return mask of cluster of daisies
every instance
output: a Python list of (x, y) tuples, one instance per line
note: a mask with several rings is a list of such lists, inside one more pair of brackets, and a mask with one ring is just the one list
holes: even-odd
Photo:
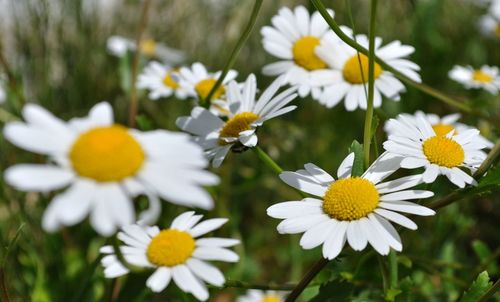
[[(347, 111), (367, 108), (366, 88), (369, 59), (346, 44), (332, 32), (318, 12), (310, 13), (301, 5), (294, 9), (282, 8), (261, 31), (264, 49), (279, 60), (263, 67), (263, 74), (277, 77), (266, 89), (259, 89), (255, 75), (251, 74), (241, 83), (236, 82), (237, 72), (209, 72), (200, 62), (187, 66), (174, 66), (185, 58), (183, 53), (146, 39), (140, 45), (117, 36), (109, 39), (108, 47), (113, 54), (121, 56), (130, 51), (139, 51), (146, 56), (162, 57), (172, 65), (151, 61), (138, 78), (137, 87), (149, 90), (149, 99), (156, 100), (172, 96), (181, 99), (191, 98), (195, 103), (190, 115), (179, 117), (175, 123), (184, 133), (163, 130), (141, 131), (114, 122), (112, 106), (105, 102), (96, 104), (85, 117), (62, 120), (38, 105), (27, 104), (22, 111), (24, 121), (9, 122), (4, 129), (6, 139), (21, 148), (47, 157), (45, 164), (15, 164), (4, 172), (6, 183), (22, 191), (47, 192), (58, 191), (45, 211), (42, 220), (43, 229), (50, 231), (77, 224), (88, 218), (92, 227), (102, 236), (116, 235), (122, 246), (102, 246), (101, 251), (105, 277), (114, 278), (130, 273), (132, 266), (152, 270), (145, 285), (155, 292), (162, 291), (171, 283), (202, 301), (209, 299), (208, 285), (219, 287), (225, 284), (224, 274), (209, 261), (238, 262), (239, 256), (230, 248), (240, 243), (237, 239), (204, 236), (226, 224), (226, 218), (205, 219), (191, 210), (176, 217), (164, 230), (154, 225), (160, 217), (163, 200), (179, 206), (209, 210), (213, 208), (213, 198), (203, 187), (217, 185), (220, 179), (206, 167), (219, 167), (229, 152), (241, 152), (258, 145), (257, 129), (269, 120), (284, 115), (297, 108), (291, 101), (309, 95), (327, 107), (333, 107), (343, 100)], [(442, 117), (417, 111), (414, 115), (402, 114), (386, 123), (387, 140), (383, 145), (385, 152), (361, 175), (354, 174), (355, 153), (349, 154), (339, 166), (335, 177), (312, 163), (305, 163), (304, 169), (283, 172), (279, 176), (283, 182), (304, 193), (304, 199), (277, 203), (267, 209), (267, 215), (282, 220), (276, 228), (282, 234), (303, 233), (299, 243), (305, 250), (321, 246), (324, 258), (335, 259), (347, 243), (354, 251), (361, 251), (369, 245), (382, 255), (387, 255), (391, 249), (401, 251), (404, 245), (393, 224), (414, 230), (418, 227), (406, 214), (425, 216), (435, 215), (434, 211), (420, 204), (419, 200), (433, 196), (433, 192), (415, 188), (421, 184), (434, 182), (440, 174), (460, 188), (476, 183), (471, 175), (483, 162), (492, 143), (480, 135), (478, 130), (458, 122), (459, 114)], [(381, 38), (375, 38), (376, 55), (414, 81), (420, 82), (419, 66), (405, 58), (415, 49), (396, 41), (383, 45)], [(394, 75), (376, 64), (374, 105), (379, 108), (383, 98), (398, 101), (405, 87)], [(264, 292), (252, 290), (238, 302), (280, 302), (286, 292)], [(368, 47), (368, 38), (343, 26), (343, 31), (363, 46)], [(133, 199), (143, 195), (149, 202), (148, 207), (137, 214)], [(401, 169), (417, 171), (395, 179), (392, 174)]]

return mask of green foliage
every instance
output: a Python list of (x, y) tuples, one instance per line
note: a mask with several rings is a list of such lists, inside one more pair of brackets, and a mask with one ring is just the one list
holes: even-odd
[(320, 286), (318, 295), (313, 298), (310, 302), (346, 302), (351, 301), (351, 296), (354, 286), (346, 281), (333, 280), (328, 282), (324, 283)]
[(363, 165), (364, 165), (363, 160), (363, 145), (358, 142), (358, 141), (354, 140), (349, 148), (349, 153), (354, 153), (355, 158), (354, 159), (352, 170), (352, 176), (360, 176), (363, 174), (364, 170)]
[(459, 302), (474, 302), (478, 300), (492, 285), (493, 283), (491, 282), (487, 271), (483, 271), (483, 272), (479, 274), (477, 278), (471, 285), (461, 298)]

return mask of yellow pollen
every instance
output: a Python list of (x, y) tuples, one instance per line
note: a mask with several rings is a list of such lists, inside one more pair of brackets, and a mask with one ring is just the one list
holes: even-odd
[(156, 52), (156, 43), (154, 40), (150, 39), (145, 39), (140, 42), (139, 49), (142, 54), (146, 56), (151, 57), (155, 56)]
[(315, 48), (320, 44), (320, 40), (316, 37), (312, 36), (304, 36), (295, 42), (292, 51), (294, 60), (296, 64), (308, 70), (312, 70), (323, 69), (327, 67), (326, 63), (319, 58), (315, 53)]
[[(344, 79), (350, 83), (355, 84), (362, 84), (368, 82), (368, 71), (369, 69), (368, 64), (369, 60), (367, 56), (363, 54), (359, 54), (359, 58), (357, 54), (346, 61), (343, 68), (343, 75)], [(374, 79), (377, 79), (381, 74), (383, 70), (379, 64), (375, 62), (374, 67)]]
[(69, 157), (74, 170), (81, 176), (91, 178), (99, 182), (118, 181), (133, 175), (140, 169), (145, 159), (145, 155), (142, 148), (135, 138), (130, 135), (125, 127), (117, 125), (106, 127), (101, 127), (92, 129), (80, 135), (75, 142), (70, 150)]
[(260, 301), (263, 302), (280, 302), (281, 300), (279, 296), (275, 295), (267, 295)]
[(425, 155), (430, 162), (440, 166), (451, 168), (460, 165), (464, 160), (464, 151), (460, 144), (450, 138), (441, 135), (437, 135), (426, 140), (423, 144), (423, 151)]
[(172, 77), (172, 73), (170, 72), (166, 74), (162, 81), (164, 85), (173, 89), (177, 89), (179, 85), (178, 84)]
[(331, 184), (325, 193), (323, 205), (323, 211), (332, 218), (343, 221), (348, 221), (357, 220), (368, 215), (370, 213), (378, 206), (379, 200), (379, 194), (373, 183), (365, 179), (358, 177), (352, 177), (344, 179), (340, 179)]
[(493, 77), (490, 75), (480, 70), (475, 70), (473, 73), (472, 78), (474, 81), (482, 83), (490, 83), (493, 81)]
[[(206, 98), (216, 82), (216, 80), (212, 78), (210, 78), (201, 81), (197, 83), (195, 87), (195, 91), (197, 92), (198, 96), (204, 99)], [(218, 99), (225, 91), (224, 85), (220, 85), (219, 87), (214, 93), (211, 99)]]
[(495, 28), (494, 32), (497, 37), (500, 37), (500, 23), (497, 23), (496, 27)]
[(457, 133), (453, 126), (447, 124), (443, 124), (439, 123), (432, 126), (433, 129), (436, 135), (446, 135), (452, 131), (453, 131), (453, 135), (456, 135)]
[[(246, 130), (250, 130), (251, 124), (256, 121), (259, 117), (258, 115), (252, 112), (241, 112), (229, 119), (221, 130), (219, 134), (220, 137), (239, 137), (239, 133)], [(218, 141), (222, 145), (226, 144), (226, 142), (222, 140)]]
[(168, 230), (163, 230), (156, 236), (152, 239), (147, 248), (146, 254), (149, 261), (158, 266), (163, 266), (172, 267), (183, 263), (190, 258), (195, 248), (195, 241), (191, 235), (186, 232), (173, 229), (166, 229)]

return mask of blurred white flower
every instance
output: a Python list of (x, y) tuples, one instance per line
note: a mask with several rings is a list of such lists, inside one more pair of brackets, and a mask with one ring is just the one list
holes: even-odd
[(187, 91), (179, 85), (180, 77), (178, 69), (168, 66), (152, 60), (144, 69), (142, 73), (138, 76), (137, 85), (138, 89), (145, 89), (149, 90), (149, 99), (155, 100), (173, 95), (175, 93), (176, 98), (181, 99), (185, 99), (187, 96)]
[[(159, 43), (151, 39), (143, 39), (138, 48), (141, 54), (149, 58), (157, 58), (167, 64), (176, 65), (182, 63), (185, 59), (185, 55), (182, 51), (168, 47), (165, 44)], [(107, 41), (107, 48), (110, 54), (118, 57), (122, 57), (127, 54), (128, 51), (136, 51), (137, 47), (135, 41), (121, 36), (110, 36)]]
[(478, 24), (480, 29), (482, 33), (486, 36), (497, 38), (500, 38), (500, 22), (490, 15), (483, 15), (479, 20)]
[(286, 293), (281, 291), (274, 291), (272, 290), (266, 291), (251, 289), (247, 291), (246, 295), (240, 297), (235, 301), (238, 302), (284, 302)]
[(475, 69), (470, 66), (463, 66), (455, 65), (452, 70), (448, 74), (450, 78), (462, 84), (466, 89), (477, 88), (481, 88), (486, 90), (492, 94), (496, 95), (500, 89), (500, 73), (498, 67), (494, 66), (490, 66), (484, 65), (479, 69)]

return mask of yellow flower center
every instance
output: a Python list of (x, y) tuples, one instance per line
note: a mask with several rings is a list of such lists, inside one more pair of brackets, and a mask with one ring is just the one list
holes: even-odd
[(493, 77), (490, 75), (480, 70), (475, 70), (472, 76), (473, 80), (482, 83), (490, 83), (493, 81)]
[(150, 39), (146, 39), (141, 41), (139, 46), (139, 50), (142, 54), (146, 56), (151, 57), (155, 56), (156, 52), (156, 43), (154, 40)]
[(500, 23), (497, 23), (496, 27), (495, 28), (494, 32), (497, 37), (500, 37)]
[(267, 295), (260, 301), (263, 302), (280, 302), (281, 300), (279, 296), (275, 295)]
[[(369, 69), (368, 64), (369, 60), (367, 56), (363, 54), (356, 54), (346, 61), (343, 68), (343, 75), (344, 79), (350, 83), (355, 84), (362, 84), (368, 82), (368, 71)], [(383, 70), (379, 64), (375, 63), (374, 66), (374, 79), (377, 79), (381, 74)]]
[(460, 165), (464, 160), (464, 151), (460, 144), (455, 141), (451, 139), (441, 135), (437, 135), (426, 140), (423, 144), (423, 151), (425, 155), (430, 162), (440, 166), (451, 168)]
[(164, 85), (173, 89), (177, 89), (179, 85), (172, 77), (172, 75), (170, 71), (169, 73), (167, 73), (163, 79), (163, 83)]
[(324, 198), (323, 207), (323, 211), (332, 218), (343, 221), (348, 221), (357, 220), (368, 215), (370, 213), (378, 206), (379, 200), (379, 193), (373, 184), (368, 180), (358, 177), (351, 177), (344, 179), (340, 179), (332, 183), (326, 192)]
[(147, 248), (146, 254), (149, 261), (158, 266), (165, 266), (172, 267), (183, 263), (190, 258), (195, 248), (195, 241), (191, 235), (186, 232), (173, 229), (166, 229), (168, 230), (163, 230), (156, 236), (152, 239)]
[(437, 136), (441, 135), (442, 136), (446, 135), (452, 131), (453, 131), (453, 135), (456, 135), (457, 133), (453, 126), (447, 124), (443, 124), (439, 123), (432, 126), (433, 129)]
[[(212, 78), (211, 78), (200, 81), (196, 84), (195, 89), (195, 90), (200, 98), (205, 99), (215, 84), (216, 80)], [(214, 93), (211, 99), (218, 99), (225, 91), (224, 85), (220, 85), (219, 87)]]
[[(250, 130), (251, 124), (256, 121), (259, 117), (258, 115), (252, 112), (242, 112), (237, 114), (228, 120), (225, 124), (221, 130), (219, 134), (220, 137), (239, 137), (239, 133), (243, 131)], [(219, 143), (222, 145), (227, 144), (222, 139)]]
[(320, 44), (320, 40), (316, 37), (312, 36), (304, 36), (295, 42), (292, 50), (295, 63), (300, 66), (308, 70), (312, 70), (323, 69), (327, 67), (326, 63), (319, 58), (315, 53), (315, 48)]
[(140, 169), (145, 159), (145, 155), (141, 146), (129, 133), (125, 127), (117, 125), (106, 127), (101, 127), (92, 129), (80, 135), (75, 142), (70, 150), (69, 157), (74, 170), (81, 176), (91, 178), (99, 182), (118, 181), (133, 175)]

